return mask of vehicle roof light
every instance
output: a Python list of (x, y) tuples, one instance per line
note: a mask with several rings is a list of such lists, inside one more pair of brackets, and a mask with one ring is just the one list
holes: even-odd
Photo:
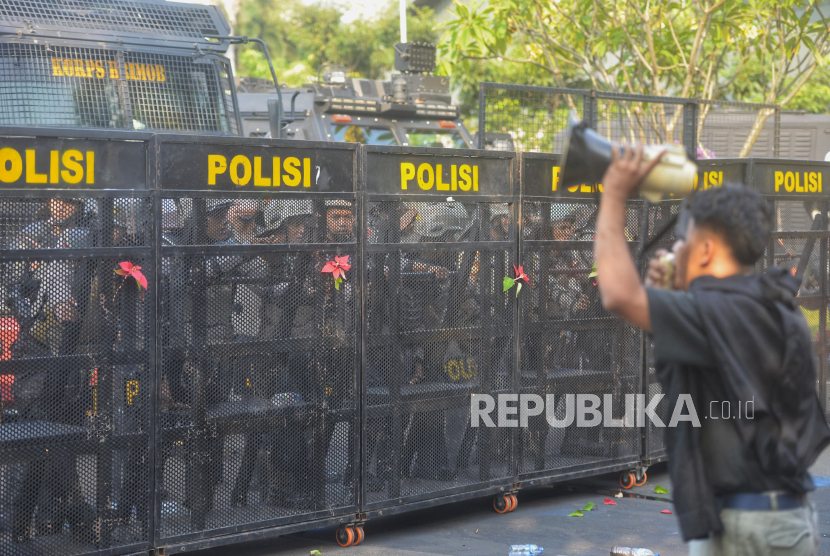
[(439, 120), (438, 124), (441, 128), (452, 129), (456, 128), (456, 124), (454, 121), (444, 120)]
[(352, 121), (352, 117), (350, 115), (340, 114), (334, 114), (332, 119), (336, 122), (341, 123), (349, 123)]

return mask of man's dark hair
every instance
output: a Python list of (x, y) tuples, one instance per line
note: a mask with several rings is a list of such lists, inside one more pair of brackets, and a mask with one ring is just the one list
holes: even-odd
[(732, 184), (726, 184), (722, 187), (696, 192), (690, 200), (687, 208), (697, 227), (705, 227), (721, 235), (731, 248), (735, 259), (743, 265), (754, 265), (763, 254), (770, 234), (773, 217), (772, 210), (760, 194), (743, 186)]

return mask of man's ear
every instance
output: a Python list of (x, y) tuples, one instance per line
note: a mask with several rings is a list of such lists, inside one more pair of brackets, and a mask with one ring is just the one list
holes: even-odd
[(701, 240), (699, 245), (700, 245), (697, 255), (699, 268), (706, 268), (711, 264), (714, 259), (715, 251), (718, 247), (717, 243), (711, 235), (712, 234), (706, 234)]

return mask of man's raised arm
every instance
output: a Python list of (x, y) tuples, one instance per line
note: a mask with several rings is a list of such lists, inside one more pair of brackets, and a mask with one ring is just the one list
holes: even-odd
[(603, 178), (603, 192), (599, 209), (594, 249), (598, 285), (604, 308), (638, 327), (650, 332), (651, 325), (646, 292), (640, 281), (639, 275), (631, 256), (625, 235), (626, 215), (626, 202), (643, 179), (659, 161), (661, 154), (642, 167), (642, 147), (624, 149), (621, 155), (615, 146), (613, 150), (612, 162)]

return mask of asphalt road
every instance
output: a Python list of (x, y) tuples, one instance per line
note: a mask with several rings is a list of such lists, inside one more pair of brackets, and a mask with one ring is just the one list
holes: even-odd
[[(192, 553), (201, 556), (308, 556), (312, 550), (320, 550), (324, 555), (367, 556), (507, 555), (511, 544), (535, 544), (543, 547), (545, 556), (567, 555), (606, 556), (614, 545), (648, 548), (663, 556), (686, 556), (687, 550), (680, 537), (675, 516), (660, 513), (673, 505), (664, 499), (671, 497), (672, 487), (665, 469), (658, 467), (651, 470), (647, 484), (627, 491), (649, 498), (613, 498), (617, 505), (604, 505), (604, 492), (619, 492), (616, 475), (568, 484), (521, 491), (517, 510), (508, 514), (497, 514), (492, 509), (491, 498), (482, 498), (396, 516), (371, 520), (365, 526), (366, 539), (360, 547), (341, 548), (335, 542), (333, 529), (323, 529), (288, 535), (273, 540), (235, 545)], [(830, 449), (811, 468), (818, 487), (812, 498), (819, 511), (822, 540), (819, 554), (830, 555)], [(584, 507), (589, 501), (598, 505), (596, 510), (584, 513), (584, 517), (567, 517), (573, 510)], [(656, 485), (668, 488), (670, 495), (654, 494)]]

